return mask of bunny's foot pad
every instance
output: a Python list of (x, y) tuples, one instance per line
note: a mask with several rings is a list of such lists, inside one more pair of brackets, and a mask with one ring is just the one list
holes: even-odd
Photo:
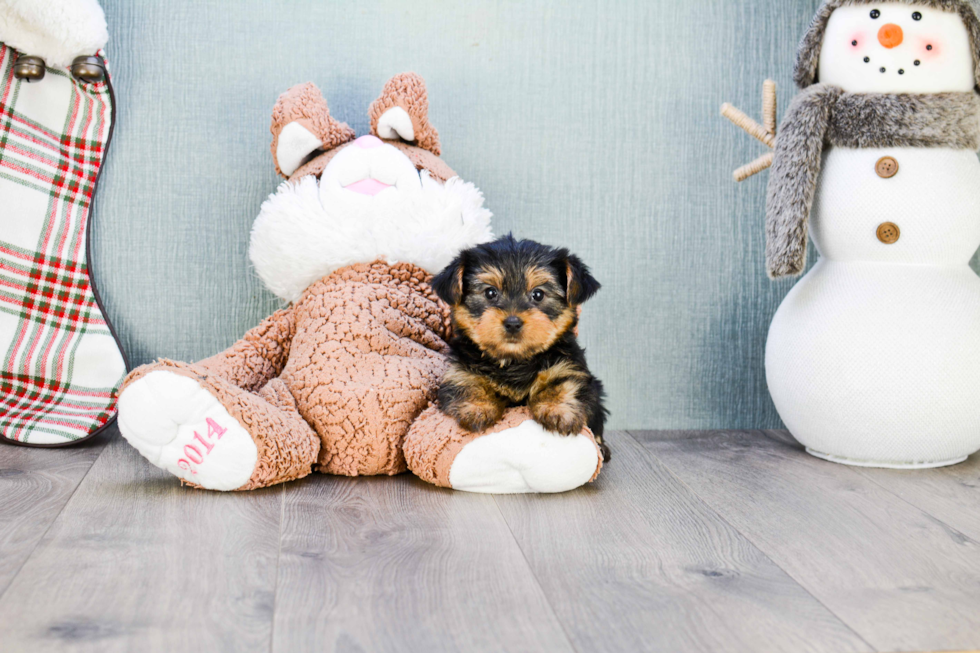
[(150, 462), (196, 487), (221, 491), (255, 489), (305, 476), (311, 472), (320, 447), (319, 438), (298, 413), (285, 385), (276, 378), (258, 393), (247, 392), (192, 365), (162, 361), (134, 371), (125, 382), (119, 398), (119, 424), (122, 435)]
[(404, 450), (408, 466), (417, 476), (435, 485), (463, 491), (494, 494), (539, 493), (565, 492), (584, 485), (597, 477), (602, 465), (602, 456), (589, 429), (575, 436), (564, 436), (546, 431), (532, 419), (526, 408), (511, 408), (499, 423), (484, 433), (475, 434), (465, 431), (452, 419), (433, 406), (428, 409), (415, 421), (405, 441)]

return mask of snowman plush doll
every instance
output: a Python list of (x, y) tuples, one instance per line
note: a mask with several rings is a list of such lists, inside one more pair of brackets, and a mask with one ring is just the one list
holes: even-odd
[(795, 80), (802, 91), (791, 104), (776, 136), (767, 200), (767, 268), (771, 278), (800, 275), (806, 264), (808, 235), (819, 253), (818, 261), (788, 294), (771, 323), (766, 353), (767, 382), (777, 410), (791, 433), (815, 456), (851, 465), (904, 468), (934, 467), (955, 464), (980, 449), (980, 280), (967, 264), (980, 244), (980, 105), (980, 22), (967, 0), (908, 0), (897, 2), (825, 0), (797, 51)]

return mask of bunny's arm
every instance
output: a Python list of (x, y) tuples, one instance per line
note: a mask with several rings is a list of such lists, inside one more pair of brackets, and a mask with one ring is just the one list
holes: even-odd
[(278, 377), (282, 371), (288, 358), (296, 327), (293, 308), (289, 307), (278, 311), (250, 330), (239, 340), (226, 350), (209, 358), (200, 361), (197, 365), (212, 373), (228, 380), (238, 387), (253, 392), (257, 391), (272, 379)]

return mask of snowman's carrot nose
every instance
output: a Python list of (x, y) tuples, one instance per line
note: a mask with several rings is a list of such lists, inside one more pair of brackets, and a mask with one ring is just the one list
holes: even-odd
[(878, 39), (882, 46), (889, 49), (896, 47), (902, 44), (904, 37), (902, 28), (896, 24), (890, 23), (883, 26), (878, 33)]

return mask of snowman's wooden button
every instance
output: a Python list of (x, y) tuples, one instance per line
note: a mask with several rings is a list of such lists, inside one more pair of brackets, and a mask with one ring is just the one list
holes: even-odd
[(891, 222), (885, 222), (878, 226), (876, 234), (880, 242), (888, 245), (896, 243), (899, 239), (901, 234), (900, 229), (897, 225)]
[(894, 177), (899, 170), (899, 165), (896, 159), (889, 156), (885, 156), (878, 160), (874, 169), (880, 178), (887, 179)]

